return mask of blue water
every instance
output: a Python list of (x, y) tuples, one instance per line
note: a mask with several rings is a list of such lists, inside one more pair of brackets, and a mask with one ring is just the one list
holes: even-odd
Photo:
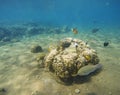
[(112, 25), (115, 26), (120, 27), (120, 1), (118, 0), (0, 0), (0, 22), (12, 22), (10, 23), (17, 22), (29, 22), (27, 21), (39, 22), (47, 24), (62, 25), (75, 25), (86, 26), (97, 25), (101, 26), (99, 25), (105, 26), (103, 25), (112, 26)]
[[(120, 32), (120, 0), (0, 0), (0, 95), (46, 95), (50, 94), (51, 95), (75, 95), (75, 89), (80, 89), (80, 95), (120, 95), (120, 88), (119, 84), (120, 76)], [(57, 79), (47, 72), (44, 72), (44, 68), (40, 68), (40, 65), (45, 61), (41, 60), (38, 64), (39, 57), (39, 53), (31, 53), (31, 47), (35, 45), (40, 45), (43, 49), (43, 53), (49, 53), (46, 51), (50, 51), (50, 47), (57, 45), (60, 40), (67, 37), (70, 37), (80, 39), (87, 43), (92, 48), (96, 50), (103, 68), (101, 71), (92, 75), (92, 74), (86, 78), (81, 78), (80, 80), (76, 78), (79, 82), (68, 86), (64, 86), (55, 80)], [(71, 31), (74, 27), (77, 31), (78, 29), (78, 34)], [(108, 46), (104, 46), (105, 42), (109, 43)], [(93, 33), (92, 30), (96, 30), (99, 30)], [(87, 74), (91, 73), (92, 70), (86, 73)]]

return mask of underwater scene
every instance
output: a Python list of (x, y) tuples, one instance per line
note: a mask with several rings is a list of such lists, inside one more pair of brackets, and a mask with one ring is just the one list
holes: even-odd
[(0, 0), (0, 95), (120, 95), (120, 0)]

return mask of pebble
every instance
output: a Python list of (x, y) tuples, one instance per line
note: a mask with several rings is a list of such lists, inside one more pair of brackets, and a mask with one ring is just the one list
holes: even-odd
[(79, 89), (75, 89), (75, 93), (78, 94), (80, 93), (80, 90)]
[(34, 91), (30, 94), (33, 95), (38, 95), (40, 93), (38, 91)]
[(112, 95), (112, 92), (109, 92), (109, 95)]
[(31, 95), (34, 95), (34, 92), (32, 92)]

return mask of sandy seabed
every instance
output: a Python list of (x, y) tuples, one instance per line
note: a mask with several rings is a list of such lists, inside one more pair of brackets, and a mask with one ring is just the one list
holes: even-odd
[[(20, 42), (12, 43), (0, 46), (0, 89), (4, 88), (6, 90), (4, 91), (0, 91), (0, 95), (119, 95), (120, 91), (120, 82), (119, 84), (120, 78), (120, 39), (118, 39), (118, 35), (113, 36), (112, 32), (108, 34), (110, 35), (100, 33), (94, 34), (81, 32), (77, 35), (73, 35), (72, 33), (64, 34), (49, 34), (51, 35), (44, 34), (22, 39)], [(31, 53), (30, 50), (31, 46), (37, 44), (42, 45), (43, 49), (47, 49), (50, 44), (56, 43), (61, 39), (66, 37), (70, 37), (82, 39), (84, 41), (88, 42), (88, 43), (92, 48), (96, 50), (100, 59), (100, 62), (103, 66), (102, 70), (96, 74), (92, 74), (91, 76), (86, 78), (82, 78), (78, 83), (73, 83), (70, 85), (65, 85), (58, 83), (52, 74), (44, 71), (44, 68), (39, 68), (38, 65), (37, 61), (35, 59), (37, 55), (37, 53)], [(106, 39), (107, 35), (107, 39), (111, 39), (110, 44), (108, 47), (104, 47), (103, 44)], [(75, 89), (79, 89), (81, 93), (75, 93)]]

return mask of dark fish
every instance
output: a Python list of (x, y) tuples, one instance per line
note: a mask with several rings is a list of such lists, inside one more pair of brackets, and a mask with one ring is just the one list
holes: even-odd
[(98, 32), (100, 29), (98, 28), (94, 28), (94, 30), (93, 28), (91, 32), (94, 33)]
[(103, 43), (104, 47), (107, 47), (109, 44), (109, 42), (105, 42)]
[(95, 65), (87, 65), (83, 67), (79, 70), (77, 74), (80, 76), (86, 76), (94, 72), (102, 67), (102, 65), (101, 64), (97, 64)]

